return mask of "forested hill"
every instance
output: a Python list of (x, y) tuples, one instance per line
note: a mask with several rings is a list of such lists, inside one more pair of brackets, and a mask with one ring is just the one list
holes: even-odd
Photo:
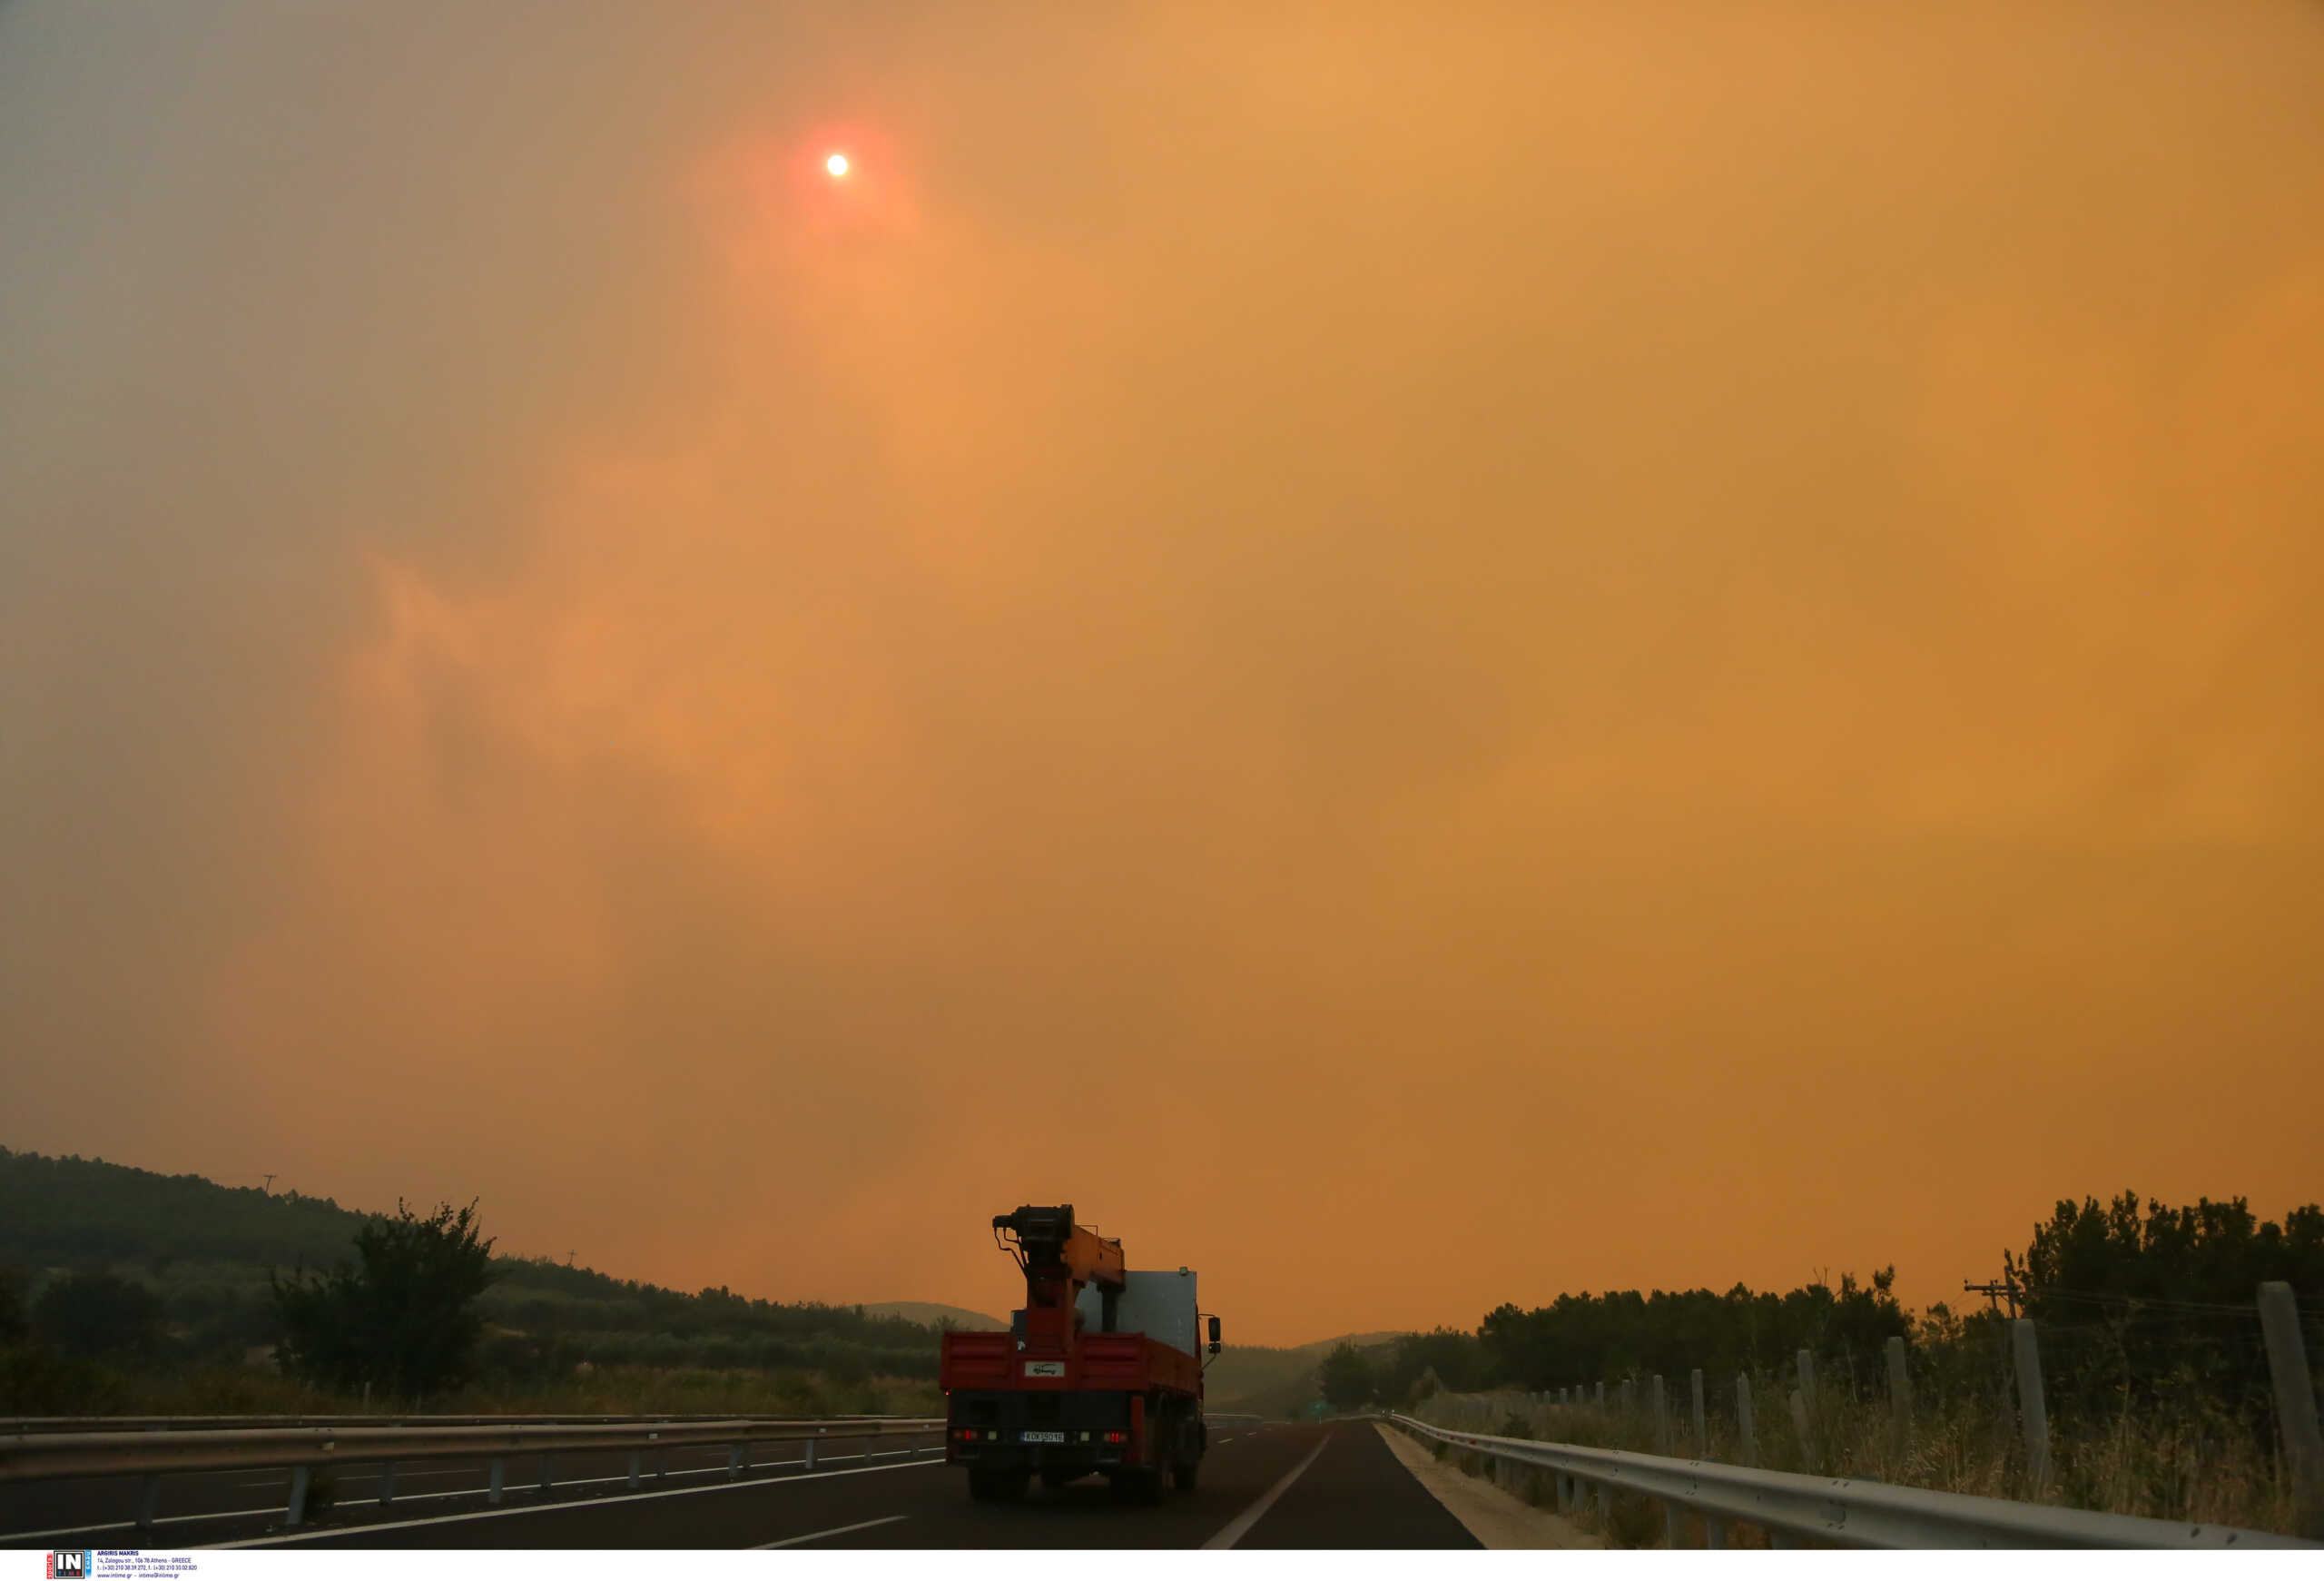
[[(0, 1270), (18, 1270), (33, 1292), (66, 1271), (106, 1270), (145, 1285), (162, 1299), (171, 1329), (193, 1353), (234, 1351), (274, 1338), (266, 1270), (325, 1268), (351, 1258), (353, 1234), (370, 1216), (324, 1199), (222, 1186), (194, 1175), (166, 1176), (117, 1163), (0, 1150)], [(854, 1307), (776, 1303), (737, 1296), (723, 1287), (689, 1294), (547, 1260), (502, 1257), (484, 1301), (486, 1316), (505, 1333), (487, 1359), (518, 1373), (587, 1359), (602, 1363), (812, 1369), (843, 1379), (872, 1376), (933, 1378), (937, 1348), (934, 1324)]]
[(195, 1175), (169, 1176), (100, 1161), (0, 1150), (0, 1262), (34, 1270), (175, 1260), (278, 1266), (287, 1271), (300, 1263), (323, 1267), (349, 1256), (352, 1236), (368, 1217), (327, 1199), (222, 1186)]

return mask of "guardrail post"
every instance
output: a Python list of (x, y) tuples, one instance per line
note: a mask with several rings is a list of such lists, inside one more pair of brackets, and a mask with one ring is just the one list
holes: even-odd
[(1708, 1459), (1708, 1439), (1704, 1375), (1701, 1369), (1692, 1369), (1690, 1380), (1692, 1418), (1698, 1458)]
[(158, 1511), (160, 1479), (159, 1474), (148, 1474), (141, 1478), (139, 1497), (135, 1520), (139, 1530), (150, 1530), (153, 1526)]
[(286, 1509), (286, 1527), (296, 1527), (303, 1523), (310, 1487), (310, 1467), (301, 1465), (294, 1468)]
[(817, 1458), (817, 1439), (811, 1438), (806, 1440), (803, 1470), (811, 1471), (815, 1469)]
[(641, 1465), (641, 1452), (634, 1449), (628, 1454), (627, 1466), (626, 1487), (634, 1491), (640, 1486)]
[(2029, 1497), (2037, 1502), (2046, 1495), (2051, 1478), (2051, 1455), (2046, 1422), (2046, 1412), (2036, 1333), (2033, 1319), (2022, 1318), (2012, 1321), (2012, 1344), (2030, 1485)]
[(1736, 1379), (1736, 1388), (1739, 1453), (1742, 1465), (1758, 1466), (1758, 1458), (1750, 1385), (1748, 1374), (1738, 1373)]
[(1906, 1360), (1905, 1340), (1900, 1336), (1891, 1336), (1885, 1344), (1896, 1451), (1901, 1457), (1909, 1447), (1912, 1426), (1912, 1406)]
[(1803, 1459), (1803, 1469), (1812, 1469), (1814, 1453), (1807, 1407), (1803, 1393), (1797, 1388), (1788, 1394), (1788, 1403), (1792, 1420), (1800, 1447)]
[(1601, 1379), (1596, 1384), (1595, 1405), (1601, 1409), (1606, 1406), (1606, 1387), (1605, 1380)]
[(1703, 1517), (1705, 1533), (1705, 1546), (1709, 1549), (1722, 1549), (1726, 1547), (1727, 1525), (1723, 1519), (1707, 1515)]
[(2315, 1392), (2299, 1323), (2296, 1299), (2287, 1281), (2266, 1281), (2258, 1286), (2258, 1303), (2287, 1467), (2292, 1483), (2296, 1531), (2304, 1537), (2324, 1538), (2324, 1430), (2320, 1430)]
[(392, 1503), (395, 1494), (398, 1473), (398, 1463), (391, 1460), (383, 1463), (380, 1477), (380, 1485), (378, 1503), (383, 1508), (389, 1507)]
[(545, 1498), (551, 1495), (553, 1489), (552, 1465), (551, 1456), (544, 1452), (539, 1457), (538, 1473), (538, 1492)]
[(744, 1449), (744, 1446), (739, 1443), (730, 1447), (726, 1472), (726, 1479), (730, 1481), (736, 1480), (741, 1472)]
[(489, 1484), (487, 1495), (487, 1504), (494, 1506), (501, 1504), (504, 1497), (506, 1461), (505, 1457), (494, 1457), (489, 1462)]

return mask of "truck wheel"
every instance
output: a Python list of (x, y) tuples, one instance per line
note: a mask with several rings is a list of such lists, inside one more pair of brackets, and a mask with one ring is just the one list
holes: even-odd
[(1174, 1463), (1170, 1471), (1172, 1484), (1177, 1491), (1187, 1492), (1195, 1490), (1197, 1485), (1199, 1459)]
[(1008, 1503), (1021, 1499), (1027, 1490), (1029, 1478), (1028, 1473), (971, 1469), (969, 1474), (970, 1490), (972, 1500), (990, 1503)]

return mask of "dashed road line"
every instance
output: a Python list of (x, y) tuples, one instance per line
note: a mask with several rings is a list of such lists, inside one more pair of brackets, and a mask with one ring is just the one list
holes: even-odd
[(864, 1530), (908, 1519), (908, 1515), (895, 1515), (754, 1546), (754, 1550), (783, 1548), (844, 1534)]

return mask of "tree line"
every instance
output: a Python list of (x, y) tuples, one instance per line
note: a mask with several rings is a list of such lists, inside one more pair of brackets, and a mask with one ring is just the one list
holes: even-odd
[[(2006, 1313), (1935, 1303), (1916, 1315), (1896, 1302), (1892, 1266), (1862, 1283), (1844, 1274), (1837, 1288), (1820, 1280), (1781, 1293), (1733, 1289), (1568, 1294), (1528, 1310), (1508, 1303), (1484, 1315), (1475, 1330), (1443, 1329), (1365, 1349), (1343, 1345), (1319, 1369), (1319, 1389), (1333, 1407), (1411, 1403), (1435, 1391), (1549, 1390), (1660, 1375), (1780, 1378), (1801, 1349), (1816, 1358), (1825, 1381), (1867, 1395), (1884, 1386), (1882, 1353), (1888, 1338), (1903, 1337), (1921, 1387), (1942, 1390), (1994, 1388), (2007, 1375)], [(2298, 1207), (2278, 1223), (2259, 1219), (2242, 1198), (2173, 1208), (2127, 1191), (2108, 1202), (2060, 1201), (2021, 1254), (2005, 1251), (2004, 1281), (2041, 1336), (2046, 1388), (2054, 1414), (2086, 1417), (2134, 1408), (2171, 1395), (2200, 1398), (2256, 1423), (2266, 1420), (2269, 1381), (2253, 1299), (2261, 1280), (2283, 1280), (2294, 1287), (2312, 1357), (2324, 1358), (2324, 1207)]]

